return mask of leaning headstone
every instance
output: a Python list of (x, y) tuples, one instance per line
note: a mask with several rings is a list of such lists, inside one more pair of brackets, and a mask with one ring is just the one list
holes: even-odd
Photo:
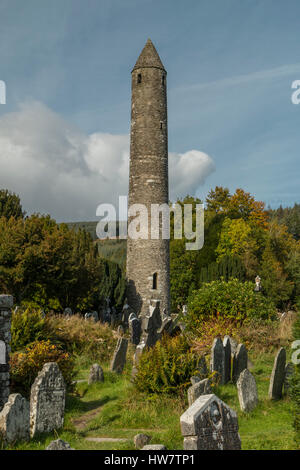
[(247, 368), (248, 364), (248, 357), (247, 350), (244, 344), (239, 344), (233, 358), (232, 379), (232, 380), (235, 385), (242, 371)]
[(151, 437), (145, 434), (144, 434), (141, 433), (134, 436), (134, 444), (136, 449), (140, 449), (144, 447), (146, 445), (151, 441)]
[(241, 450), (241, 443), (238, 431), (238, 421), (236, 412), (213, 394), (200, 396), (186, 411), (180, 418), (181, 431), (184, 438), (184, 450)]
[(91, 312), (87, 312), (84, 317), (86, 321), (87, 320), (92, 319), (95, 321), (93, 322), (97, 322), (99, 321), (99, 317), (97, 312), (95, 311)]
[(229, 336), (225, 336), (223, 340), (224, 352), (225, 356), (224, 361), (224, 384), (228, 383), (231, 379), (231, 349), (230, 338)]
[(31, 436), (33, 436), (37, 433), (50, 432), (62, 428), (64, 420), (65, 398), (65, 384), (64, 379), (58, 366), (55, 362), (51, 362), (45, 364), (35, 380), (31, 388), (30, 407), (30, 420)]
[(129, 319), (129, 326), (130, 340), (132, 344), (138, 345), (140, 341), (141, 331), (141, 323), (139, 319), (135, 317), (136, 318)]
[(93, 364), (90, 369), (89, 377), (88, 379), (88, 383), (89, 385), (93, 383), (99, 382), (103, 382), (104, 380), (104, 375), (103, 370), (100, 365), (96, 364)]
[(63, 439), (58, 439), (50, 442), (46, 449), (47, 451), (58, 450), (76, 450), (72, 448), (68, 442), (61, 440)]
[(290, 382), (294, 374), (295, 370), (294, 364), (290, 362), (288, 363), (287, 363), (285, 368), (284, 385), (284, 392), (287, 394), (290, 388)]
[(120, 339), (119, 337), (117, 344), (113, 357), (110, 368), (111, 371), (118, 373), (122, 373), (123, 370), (126, 362), (126, 357), (128, 344), (128, 340), (126, 338), (122, 337)]
[(210, 380), (208, 378), (202, 380), (197, 383), (194, 384), (190, 387), (189, 388), (187, 392), (188, 396), (188, 403), (190, 407), (194, 401), (202, 395), (206, 395), (212, 393)]
[(250, 412), (257, 406), (258, 400), (258, 396), (256, 382), (254, 377), (248, 369), (244, 369), (241, 373), (237, 381), (237, 388), (239, 401), (241, 410), (245, 412)]
[(151, 445), (146, 445), (140, 450), (167, 450), (167, 448), (163, 445), (157, 444), (153, 444)]
[(15, 442), (17, 440), (29, 440), (30, 436), (30, 421), (29, 402), (23, 397), (18, 393), (16, 394), (11, 394), (8, 399), (3, 408), (0, 414), (0, 434), (4, 440), (9, 443)]
[(219, 337), (214, 339), (211, 351), (211, 353), (210, 368), (211, 372), (217, 372), (221, 384), (225, 384), (225, 354), (223, 344), (220, 338)]
[(269, 399), (280, 399), (282, 396), (282, 392), (284, 381), (285, 376), (286, 356), (286, 352), (284, 348), (280, 348), (275, 358), (273, 368), (271, 375), (269, 389)]
[(13, 297), (9, 295), (0, 295), (0, 412), (7, 401), (10, 393), (9, 380), (9, 358), (10, 352), (11, 330), (11, 321), (13, 302)]

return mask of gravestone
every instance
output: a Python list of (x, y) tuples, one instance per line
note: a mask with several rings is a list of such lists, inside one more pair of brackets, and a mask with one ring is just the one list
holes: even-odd
[(13, 297), (9, 295), (0, 295), (0, 412), (7, 401), (10, 393), (9, 380), (9, 358), (10, 352), (11, 330), (11, 319), (13, 303)]
[(202, 379), (198, 376), (193, 376), (191, 377), (190, 378), (191, 384), (194, 385), (197, 383), (199, 383), (201, 380)]
[(66, 316), (72, 316), (73, 312), (72, 314), (72, 309), (68, 307), (64, 309), (63, 315)]
[(162, 321), (160, 313), (160, 300), (151, 300), (149, 308), (149, 314), (143, 317), (142, 322), (142, 329), (143, 333), (142, 337), (147, 347), (151, 347), (155, 345), (158, 340), (160, 339), (160, 335), (158, 331), (162, 325)]
[(273, 368), (271, 375), (269, 389), (269, 399), (278, 399), (282, 398), (282, 392), (284, 381), (285, 376), (286, 356), (286, 352), (284, 348), (280, 348), (275, 358)]
[(131, 317), (133, 318), (129, 319), (129, 326), (130, 340), (132, 344), (138, 345), (140, 341), (141, 331), (141, 323), (139, 319), (135, 317)]
[(58, 439), (50, 442), (46, 449), (47, 451), (66, 450), (74, 450), (70, 445), (68, 442), (61, 440), (63, 439)]
[(45, 364), (35, 380), (31, 388), (30, 405), (30, 422), (31, 436), (33, 436), (37, 433), (50, 432), (62, 428), (64, 420), (65, 398), (65, 384), (64, 379), (58, 366), (55, 362), (51, 362)]
[(30, 417), (29, 402), (19, 394), (11, 394), (8, 399), (0, 413), (0, 434), (7, 443), (12, 443), (18, 440), (29, 440), (30, 436)]
[(198, 369), (200, 377), (205, 378), (206, 378), (209, 373), (209, 371), (206, 362), (205, 356), (201, 356), (198, 362), (197, 371)]
[(248, 357), (247, 350), (244, 344), (239, 344), (233, 358), (232, 379), (233, 383), (236, 384), (240, 374), (243, 370), (247, 368), (248, 364)]
[(95, 323), (99, 321), (99, 317), (97, 312), (95, 311), (91, 312), (87, 312), (84, 316), (85, 320), (93, 319)]
[(287, 394), (290, 388), (290, 382), (294, 374), (295, 370), (294, 364), (290, 362), (288, 363), (287, 363), (285, 368), (284, 383), (284, 392)]
[(133, 356), (133, 363), (132, 374), (132, 378), (134, 378), (137, 373), (137, 369), (140, 358), (143, 351), (145, 347), (146, 346), (144, 341), (142, 340), (138, 345), (136, 348), (136, 350)]
[(237, 381), (237, 388), (239, 401), (241, 410), (245, 412), (250, 412), (257, 406), (258, 400), (258, 396), (256, 382), (254, 377), (248, 369), (244, 369), (241, 373)]
[(89, 377), (88, 380), (88, 384), (90, 384), (98, 382), (104, 382), (104, 375), (103, 370), (100, 365), (96, 364), (93, 364), (90, 369)]
[(241, 450), (241, 443), (238, 431), (238, 421), (236, 412), (213, 394), (200, 396), (186, 411), (180, 418), (181, 431), (184, 438), (184, 450)]
[(117, 335), (119, 336), (123, 336), (125, 332), (124, 327), (121, 325), (119, 325), (117, 329)]
[(190, 407), (194, 401), (202, 395), (206, 395), (211, 393), (212, 392), (211, 388), (210, 379), (206, 378), (194, 384), (190, 387), (189, 388), (187, 392), (188, 394), (188, 403)]
[(224, 363), (224, 384), (228, 383), (231, 379), (231, 350), (230, 337), (226, 335), (223, 340), (224, 354), (225, 354)]
[(225, 382), (225, 354), (223, 344), (220, 338), (215, 338), (213, 342), (213, 343), (211, 351), (210, 368), (211, 372), (217, 372), (218, 376), (220, 380), (220, 384), (224, 384)]
[(151, 441), (151, 437), (145, 434), (144, 434), (141, 433), (134, 436), (134, 444), (136, 449), (140, 449), (144, 447), (146, 445)]
[(111, 363), (110, 370), (119, 374), (123, 371), (126, 361), (126, 356), (128, 344), (128, 340), (124, 337), (120, 337), (118, 340), (116, 348)]

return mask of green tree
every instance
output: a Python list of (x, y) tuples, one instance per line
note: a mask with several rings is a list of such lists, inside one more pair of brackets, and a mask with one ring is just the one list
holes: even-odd
[(4, 217), (8, 219), (13, 216), (15, 219), (24, 218), (25, 212), (23, 212), (19, 196), (13, 193), (6, 189), (2, 189), (0, 192), (0, 217)]

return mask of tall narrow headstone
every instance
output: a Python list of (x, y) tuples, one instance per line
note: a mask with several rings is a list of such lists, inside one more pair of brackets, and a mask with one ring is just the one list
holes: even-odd
[(245, 412), (251, 412), (256, 406), (258, 402), (258, 396), (256, 382), (254, 377), (248, 369), (244, 369), (241, 373), (237, 381), (237, 388), (239, 401), (241, 410)]
[(202, 395), (206, 395), (211, 393), (211, 388), (210, 379), (207, 378), (195, 383), (190, 387), (189, 388), (187, 392), (188, 398), (188, 403), (190, 407), (194, 401)]
[(224, 352), (225, 356), (224, 361), (224, 370), (225, 368), (224, 375), (224, 383), (226, 383), (230, 381), (231, 377), (231, 347), (230, 338), (229, 336), (225, 336), (223, 340)]
[(35, 380), (31, 388), (30, 405), (30, 420), (31, 436), (33, 436), (37, 433), (50, 432), (54, 430), (57, 430), (63, 427), (65, 403), (65, 384), (64, 379), (58, 366), (55, 362), (51, 362), (45, 364)]
[(269, 399), (278, 399), (282, 398), (282, 393), (285, 376), (286, 356), (286, 352), (284, 348), (280, 348), (275, 358), (273, 368), (271, 375), (269, 389)]
[(232, 380), (235, 385), (242, 371), (247, 368), (248, 364), (248, 357), (247, 350), (244, 344), (239, 344), (236, 352), (234, 355), (233, 361)]
[(213, 344), (211, 351), (210, 368), (211, 372), (217, 372), (220, 379), (220, 383), (223, 384), (225, 383), (225, 353), (224, 349), (223, 344), (220, 338), (215, 338)]
[(120, 337), (118, 340), (111, 364), (110, 370), (117, 373), (121, 374), (123, 370), (126, 362), (126, 357), (128, 344), (128, 340), (124, 337)]
[(180, 418), (181, 431), (184, 438), (184, 450), (241, 450), (241, 443), (238, 431), (238, 421), (236, 412), (213, 394), (200, 396), (186, 411)]

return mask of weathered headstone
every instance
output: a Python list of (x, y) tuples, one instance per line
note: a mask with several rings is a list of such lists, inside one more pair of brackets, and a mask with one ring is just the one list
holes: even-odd
[(84, 317), (86, 321), (87, 320), (92, 319), (95, 321), (93, 322), (97, 322), (99, 321), (99, 317), (97, 312), (95, 311), (91, 312), (87, 312)]
[(63, 439), (58, 439), (50, 442), (46, 449), (47, 451), (58, 450), (74, 450), (70, 445), (68, 442), (61, 440)]
[(35, 380), (31, 388), (30, 407), (30, 420), (31, 436), (33, 436), (37, 433), (50, 432), (59, 429), (63, 426), (64, 419), (65, 397), (65, 383), (61, 372), (57, 364), (53, 362), (45, 364)]
[(287, 363), (285, 368), (284, 385), (284, 392), (287, 394), (290, 388), (290, 382), (293, 376), (295, 371), (295, 367), (293, 363), (289, 362), (290, 363)]
[(68, 307), (64, 309), (63, 315), (66, 316), (72, 316), (72, 309)]
[(286, 352), (284, 348), (280, 348), (275, 358), (273, 368), (271, 375), (269, 389), (269, 399), (280, 399), (282, 396), (282, 392), (284, 381), (285, 376), (286, 356)]
[(140, 341), (141, 331), (141, 323), (139, 319), (135, 317), (136, 318), (131, 318), (129, 321), (129, 326), (130, 340), (132, 344), (138, 345)]
[(197, 368), (199, 372), (200, 377), (205, 378), (208, 376), (209, 372), (206, 362), (205, 356), (201, 356), (198, 362), (198, 364)]
[(194, 384), (190, 387), (189, 388), (187, 392), (188, 396), (188, 403), (190, 407), (194, 401), (202, 395), (206, 395), (211, 393), (212, 392), (211, 388), (210, 379), (206, 378)]
[(145, 434), (144, 434), (141, 433), (134, 436), (134, 444), (136, 449), (140, 449), (144, 447), (146, 445), (151, 441), (151, 437)]
[(104, 375), (103, 370), (100, 365), (96, 364), (93, 364), (90, 369), (88, 384), (90, 384), (98, 382), (103, 382), (104, 380)]
[(226, 335), (223, 340), (224, 352), (225, 356), (224, 361), (224, 384), (228, 383), (231, 379), (231, 350), (230, 337)]
[(9, 382), (9, 358), (10, 352), (11, 330), (11, 312), (13, 305), (13, 297), (9, 295), (0, 295), (0, 363), (0, 412), (7, 401), (10, 393)]
[(247, 350), (244, 344), (239, 344), (233, 358), (232, 376), (232, 380), (235, 385), (240, 375), (240, 374), (243, 370), (247, 368), (248, 364), (248, 357)]
[(223, 344), (220, 338), (219, 337), (214, 339), (211, 351), (210, 368), (211, 372), (217, 372), (221, 385), (225, 383), (225, 354)]
[(147, 347), (151, 347), (155, 345), (156, 342), (160, 339), (160, 335), (158, 331), (162, 325), (162, 321), (160, 313), (160, 300), (151, 300), (151, 303), (149, 307), (149, 314), (142, 318), (142, 330), (143, 334), (142, 337)]
[(30, 436), (30, 419), (29, 402), (23, 397), (19, 394), (11, 394), (8, 399), (0, 413), (0, 434), (4, 440), (9, 443), (13, 443), (17, 440), (29, 440)]
[(235, 411), (213, 394), (200, 396), (186, 411), (180, 418), (181, 431), (184, 438), (184, 450), (241, 450), (241, 443), (238, 431), (238, 420)]
[(124, 337), (120, 337), (118, 340), (111, 364), (110, 370), (117, 373), (121, 374), (123, 370), (126, 362), (126, 357), (128, 344), (128, 340)]
[(125, 332), (124, 327), (121, 325), (119, 325), (117, 329), (117, 332), (118, 336), (123, 336)]
[(258, 400), (258, 396), (256, 382), (254, 377), (248, 369), (244, 369), (241, 373), (237, 381), (237, 388), (239, 401), (241, 410), (245, 412), (250, 412), (257, 406)]

